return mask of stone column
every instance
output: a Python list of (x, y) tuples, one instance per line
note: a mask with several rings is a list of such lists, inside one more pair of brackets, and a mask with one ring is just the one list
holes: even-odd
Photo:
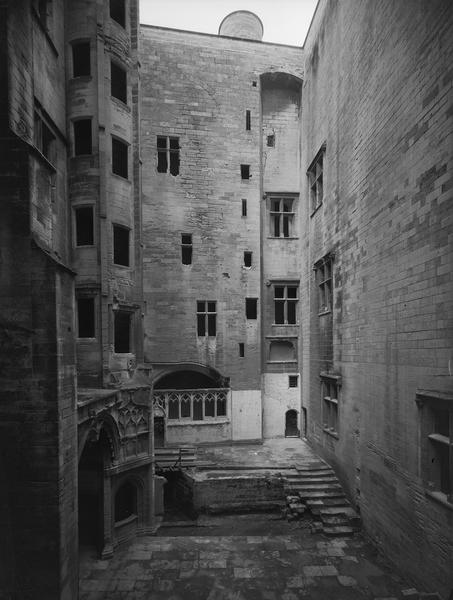
[(113, 537), (112, 532), (112, 504), (111, 477), (104, 472), (103, 501), (103, 549), (101, 555), (101, 559), (107, 559), (113, 556), (113, 545), (112, 541)]

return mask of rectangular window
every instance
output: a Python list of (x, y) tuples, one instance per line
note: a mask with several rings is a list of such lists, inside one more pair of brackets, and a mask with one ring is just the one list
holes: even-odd
[(244, 253), (244, 266), (249, 268), (250, 267), (252, 266), (252, 252), (246, 251)]
[(116, 22), (124, 28), (126, 19), (125, 8), (125, 0), (110, 0), (110, 17)]
[(247, 131), (251, 130), (251, 112), (250, 110), (246, 110), (246, 129)]
[(325, 145), (323, 145), (308, 169), (307, 174), (309, 182), (311, 211), (313, 213), (323, 203), (323, 175), (325, 151)]
[(249, 319), (257, 319), (257, 299), (255, 298), (246, 298), (246, 318)]
[(297, 388), (298, 386), (298, 375), (289, 375), (289, 380), (288, 382), (289, 388)]
[(274, 324), (296, 324), (297, 320), (298, 285), (274, 285)]
[(127, 104), (127, 71), (112, 61), (111, 62), (111, 96), (117, 98), (125, 104)]
[(77, 299), (77, 308), (78, 330), (78, 338), (95, 338), (95, 299), (92, 297), (85, 298), (81, 297)]
[(294, 215), (293, 208), (294, 198), (274, 197), (270, 197), (270, 214), (271, 236), (279, 238), (287, 238), (291, 236), (293, 232), (292, 231)]
[(245, 347), (244, 343), (239, 343), (239, 355), (240, 357), (244, 357), (245, 355)]
[(251, 175), (250, 174), (250, 165), (246, 164), (241, 164), (240, 168), (241, 170), (241, 178), (242, 180), (246, 180), (250, 179)]
[(118, 225), (113, 225), (113, 258), (114, 264), (124, 266), (130, 266), (130, 231), (128, 228)]
[(181, 234), (181, 256), (182, 264), (187, 265), (192, 264), (192, 254), (193, 250), (192, 239), (192, 234)]
[(128, 146), (126, 143), (119, 140), (115, 138), (112, 138), (112, 172), (126, 179), (128, 178)]
[(120, 310), (114, 312), (114, 353), (129, 353), (131, 350), (131, 331), (132, 313), (128, 311)]
[(92, 154), (92, 130), (91, 119), (81, 119), (73, 122), (74, 138), (74, 156), (84, 155), (88, 155)]
[(92, 246), (94, 243), (94, 231), (93, 206), (82, 206), (75, 208), (75, 230), (76, 246)]
[(90, 42), (80, 42), (72, 44), (73, 77), (90, 76), (91, 72), (90, 57)]
[(315, 264), (315, 274), (318, 286), (318, 312), (321, 314), (332, 311), (333, 296), (332, 275), (332, 270), (333, 254), (327, 255), (321, 260)]
[(275, 147), (275, 134), (272, 134), (267, 136), (267, 146), (270, 147)]
[(202, 337), (208, 336), (212, 337), (216, 336), (216, 301), (197, 301), (197, 336)]
[(242, 217), (246, 217), (247, 215), (247, 201), (246, 199), (242, 199)]
[(324, 431), (338, 435), (338, 395), (339, 387), (336, 380), (326, 378), (322, 378), (321, 384), (323, 401), (323, 425)]
[(180, 153), (179, 138), (175, 137), (157, 136), (157, 171), (161, 173), (165, 173), (169, 172), (171, 175), (175, 176), (179, 174), (180, 160)]
[(36, 147), (46, 158), (49, 162), (54, 163), (56, 159), (56, 137), (39, 112), (35, 112), (34, 119), (34, 143)]

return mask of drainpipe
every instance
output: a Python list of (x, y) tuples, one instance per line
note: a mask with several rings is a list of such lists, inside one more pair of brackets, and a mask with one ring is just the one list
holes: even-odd
[(154, 384), (152, 381), (149, 389), (148, 402), (148, 454), (151, 460), (148, 469), (149, 495), (149, 514), (148, 518), (151, 531), (154, 531), (155, 523), (155, 488), (154, 469), (155, 465), (154, 446), (153, 408)]

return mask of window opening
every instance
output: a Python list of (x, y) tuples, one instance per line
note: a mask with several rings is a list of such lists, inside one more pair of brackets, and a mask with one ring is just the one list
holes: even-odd
[(91, 119), (81, 119), (73, 122), (74, 136), (74, 156), (85, 155), (90, 155), (92, 152), (92, 134)]
[(275, 134), (272, 134), (267, 136), (267, 146), (270, 147), (275, 147)]
[(311, 209), (312, 213), (323, 203), (323, 168), (325, 152), (325, 146), (323, 146), (308, 169), (307, 173), (309, 181)]
[(286, 340), (274, 340), (270, 342), (269, 355), (269, 360), (272, 362), (294, 362), (296, 359), (294, 344), (290, 341)]
[(115, 522), (118, 522), (137, 514), (137, 489), (135, 485), (130, 482), (126, 482), (120, 486), (115, 496)]
[(179, 138), (175, 137), (157, 136), (157, 157), (158, 161), (157, 168), (157, 172), (164, 173), (170, 172), (171, 175), (175, 176), (179, 174), (180, 160), (180, 153)]
[(34, 119), (34, 143), (36, 147), (46, 158), (49, 162), (54, 163), (56, 158), (56, 137), (38, 112), (35, 112)]
[(318, 312), (321, 314), (328, 312), (332, 310), (333, 293), (332, 280), (332, 255), (328, 255), (315, 265), (315, 274), (318, 285)]
[(294, 215), (293, 208), (294, 198), (277, 198), (273, 197), (269, 200), (271, 204), (270, 208), (271, 234), (274, 237), (282, 237), (286, 238), (292, 236), (292, 228)]
[(245, 355), (245, 347), (244, 343), (239, 343), (239, 355), (240, 357), (244, 357)]
[(252, 252), (248, 251), (245, 251), (244, 254), (244, 266), (247, 267), (251, 267), (252, 265)]
[(246, 130), (251, 130), (251, 112), (250, 110), (246, 110)]
[(197, 301), (197, 334), (199, 337), (210, 336), (216, 336), (216, 301)]
[(289, 380), (288, 382), (289, 388), (297, 388), (298, 386), (298, 375), (289, 375)]
[(93, 206), (83, 206), (81, 207), (76, 207), (75, 212), (76, 246), (92, 246), (94, 243), (94, 231), (93, 210)]
[(242, 199), (242, 217), (246, 217), (247, 215), (247, 201), (246, 199)]
[(257, 319), (257, 299), (253, 298), (246, 298), (246, 318), (249, 319)]
[(130, 231), (128, 228), (118, 225), (113, 225), (113, 262), (118, 265), (125, 266), (130, 266)]
[(292, 285), (274, 285), (274, 320), (275, 324), (296, 324), (297, 320), (297, 311), (296, 311), (298, 299), (298, 286)]
[(250, 179), (251, 175), (250, 174), (250, 165), (245, 164), (241, 164), (240, 169), (241, 167), (241, 179), (246, 180)]
[(323, 426), (325, 431), (338, 434), (338, 385), (336, 381), (327, 379), (323, 379), (322, 382), (323, 408)]
[(114, 351), (117, 353), (129, 353), (131, 350), (131, 312), (119, 310), (114, 312)]
[(125, 104), (127, 104), (127, 74), (126, 70), (115, 63), (111, 60), (111, 96), (115, 97), (121, 101)]
[(125, 143), (115, 138), (112, 138), (112, 172), (126, 179), (128, 178), (128, 145)]
[(192, 234), (181, 234), (181, 254), (182, 264), (187, 265), (192, 264), (192, 255), (193, 251), (192, 238)]
[(125, 21), (126, 17), (125, 10), (125, 0), (110, 0), (110, 17), (120, 25), (124, 28), (125, 26)]
[(80, 42), (72, 45), (73, 73), (73, 77), (90, 76), (91, 72), (90, 57), (90, 42)]
[(77, 298), (78, 336), (80, 338), (95, 338), (95, 300), (92, 296), (88, 298)]

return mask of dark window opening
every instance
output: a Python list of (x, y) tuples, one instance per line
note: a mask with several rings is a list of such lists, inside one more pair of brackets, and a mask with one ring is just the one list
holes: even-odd
[(253, 87), (256, 87), (257, 86), (257, 82), (255, 81), (253, 81), (252, 84)]
[(323, 146), (308, 169), (307, 173), (309, 181), (311, 209), (312, 212), (316, 211), (323, 202), (323, 182), (324, 168), (325, 146)]
[(275, 147), (275, 135), (273, 134), (267, 136), (267, 146), (270, 147)]
[(92, 132), (91, 119), (81, 119), (73, 122), (74, 136), (74, 156), (83, 155), (88, 155), (92, 153)]
[(241, 179), (246, 180), (246, 179), (250, 179), (250, 165), (245, 164), (241, 164)]
[(137, 514), (137, 487), (130, 482), (125, 482), (118, 490), (115, 496), (115, 522), (118, 522)]
[(272, 237), (282, 237), (287, 238), (292, 235), (292, 228), (294, 216), (293, 207), (293, 198), (270, 198), (270, 211), (271, 233)]
[(127, 105), (127, 74), (126, 70), (122, 68), (113, 62), (111, 62), (111, 96), (115, 97)]
[(35, 145), (38, 149), (51, 163), (55, 162), (56, 156), (55, 157), (56, 145), (56, 137), (40, 115), (36, 112), (34, 116), (34, 141)]
[(168, 404), (168, 418), (171, 419), (179, 419), (179, 404), (178, 400), (170, 398)]
[(80, 338), (95, 338), (95, 300), (92, 296), (91, 298), (77, 298), (78, 336)]
[(192, 234), (181, 234), (181, 254), (182, 264), (187, 265), (192, 264), (192, 253), (193, 249), (192, 240)]
[(276, 285), (274, 288), (274, 314), (275, 324), (296, 324), (297, 320), (298, 287), (296, 286), (285, 285), (281, 286)]
[(51, 0), (35, 0), (34, 7), (43, 27), (48, 30), (50, 18), (51, 18), (52, 8)]
[(244, 357), (245, 355), (245, 347), (244, 343), (239, 343), (239, 355), (240, 357)]
[(130, 243), (129, 239), (130, 237), (130, 233), (129, 229), (118, 225), (113, 225), (113, 256), (114, 264), (125, 266), (130, 266)]
[(246, 298), (246, 318), (249, 319), (257, 319), (257, 299), (253, 298)]
[(125, 0), (110, 0), (110, 17), (120, 25), (125, 28), (126, 13), (125, 15)]
[(318, 313), (324, 313), (332, 310), (333, 300), (332, 275), (332, 255), (328, 255), (315, 265), (315, 274), (318, 285)]
[(298, 375), (289, 375), (289, 387), (292, 388), (297, 388), (298, 386)]
[(126, 179), (128, 178), (128, 145), (118, 139), (112, 138), (112, 172)]
[(75, 212), (76, 246), (92, 246), (94, 243), (94, 233), (93, 210), (93, 206), (84, 206), (82, 207), (76, 207)]
[(197, 301), (197, 334), (199, 337), (208, 336), (212, 337), (216, 336), (216, 301)]
[(250, 110), (246, 110), (246, 130), (251, 130), (251, 112)]
[(114, 351), (117, 353), (126, 353), (130, 352), (131, 342), (131, 313), (126, 311), (119, 310), (114, 313)]
[(72, 45), (73, 73), (73, 77), (90, 76), (91, 72), (90, 57), (90, 42), (81, 42)]
[(180, 160), (180, 153), (179, 138), (175, 137), (157, 136), (157, 172), (164, 173), (170, 172), (171, 175), (175, 176), (179, 174)]
[(242, 199), (242, 217), (246, 217), (247, 215), (247, 201), (246, 199)]
[(324, 379), (322, 382), (323, 408), (323, 424), (324, 430), (333, 433), (338, 434), (338, 384), (332, 380)]
[(251, 267), (252, 265), (252, 252), (247, 251), (245, 252), (244, 253), (244, 266), (247, 267)]

